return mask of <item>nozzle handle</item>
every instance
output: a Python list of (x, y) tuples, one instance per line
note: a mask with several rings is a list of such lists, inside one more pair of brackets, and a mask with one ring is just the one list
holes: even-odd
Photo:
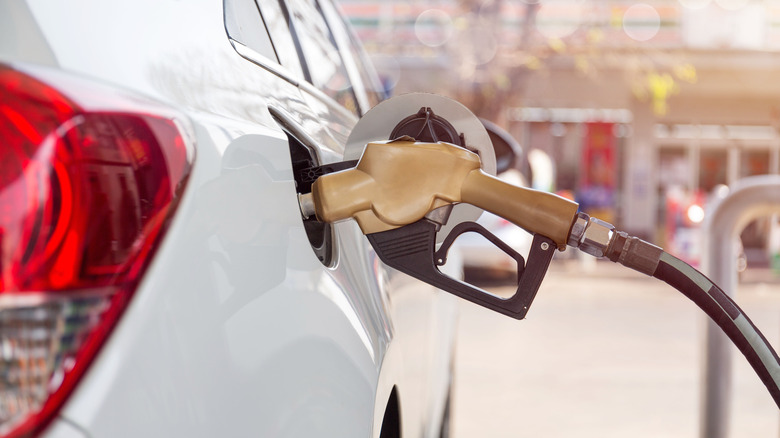
[(353, 217), (366, 235), (401, 227), (421, 219), (432, 210), (446, 205), (463, 202), (501, 216), (533, 234), (540, 234), (550, 237), (559, 249), (564, 249), (577, 214), (578, 204), (553, 194), (512, 185), (481, 171), (479, 156), (465, 149), (446, 143), (420, 143), (405, 141), (393, 141), (386, 143), (369, 143), (356, 168), (322, 176), (312, 186), (312, 198), (317, 218), (322, 221), (333, 222)]
[(570, 231), (577, 215), (578, 204), (567, 199), (554, 194), (516, 186), (505, 182), (478, 169), (470, 172), (462, 183), (461, 190), (461, 201), (471, 204), (502, 217), (533, 234), (543, 234), (551, 239), (560, 250), (566, 247)]
[[(511, 297), (506, 299), (445, 275), (438, 269), (437, 264), (443, 264), (450, 245), (459, 234), (468, 231), (477, 231), (478, 224), (464, 223), (455, 228), (443, 243), (439, 252), (435, 251), (437, 224), (424, 219), (414, 223), (392, 230), (368, 234), (367, 237), (380, 258), (384, 263), (398, 270), (466, 300), (514, 318), (521, 319), (525, 317), (543, 279), (555, 251), (555, 245), (552, 240), (540, 234), (536, 234), (524, 268), (518, 267), (519, 274), (517, 292)], [(519, 262), (523, 258), (511, 250), (510, 254)]]

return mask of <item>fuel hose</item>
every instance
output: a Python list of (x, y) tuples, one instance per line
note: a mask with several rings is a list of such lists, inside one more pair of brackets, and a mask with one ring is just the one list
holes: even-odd
[(748, 317), (728, 295), (704, 275), (683, 261), (663, 251), (656, 269), (652, 276), (668, 284), (686, 296), (708, 315), (723, 331), (743, 354), (768, 390), (775, 402), (780, 409), (780, 358), (767, 340)]
[(579, 213), (572, 229), (569, 245), (574, 246), (589, 254), (599, 257), (603, 257), (660, 280), (668, 284), (690, 299), (718, 325), (745, 357), (767, 389), (778, 407), (780, 409), (780, 359), (774, 349), (760, 331), (732, 299), (720, 288), (703, 274), (682, 260), (643, 240), (618, 231), (610, 224), (595, 218), (589, 218), (585, 213)]

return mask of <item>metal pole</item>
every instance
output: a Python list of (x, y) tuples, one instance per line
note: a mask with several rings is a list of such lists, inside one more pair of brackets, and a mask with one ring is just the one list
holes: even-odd
[[(702, 266), (704, 272), (730, 296), (734, 296), (737, 285), (735, 242), (746, 225), (754, 219), (780, 211), (780, 175), (762, 175), (743, 179), (736, 182), (726, 196), (716, 198), (708, 213), (703, 229), (704, 240)], [(715, 323), (708, 321), (705, 337), (705, 363), (703, 375), (701, 430), (700, 436), (704, 438), (725, 438), (727, 434), (730, 410), (729, 404), (731, 380), (731, 352), (729, 340)]]

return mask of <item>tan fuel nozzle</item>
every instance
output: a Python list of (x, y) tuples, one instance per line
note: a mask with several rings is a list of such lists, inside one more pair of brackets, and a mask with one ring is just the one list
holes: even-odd
[(350, 218), (355, 218), (364, 234), (390, 230), (418, 221), (435, 208), (461, 202), (471, 204), (502, 217), (532, 233), (539, 233), (552, 239), (560, 249), (565, 248), (571, 227), (576, 217), (578, 207), (576, 203), (556, 195), (511, 185), (483, 172), (477, 155), (460, 147), (446, 143), (421, 143), (410, 141), (392, 141), (383, 143), (368, 143), (356, 168), (322, 176), (312, 185), (312, 196), (316, 217), (323, 222), (334, 222)]

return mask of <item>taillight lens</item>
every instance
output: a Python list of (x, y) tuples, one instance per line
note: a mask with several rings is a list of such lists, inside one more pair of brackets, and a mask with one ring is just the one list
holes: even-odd
[[(165, 111), (139, 111), (138, 100), (97, 85), (35, 74), (0, 65), (0, 436), (17, 436), (41, 430), (57, 411), (120, 316), (151, 258), (186, 180), (191, 165), (192, 151), (176, 118)], [(89, 101), (100, 99), (99, 108), (89, 108)]]

